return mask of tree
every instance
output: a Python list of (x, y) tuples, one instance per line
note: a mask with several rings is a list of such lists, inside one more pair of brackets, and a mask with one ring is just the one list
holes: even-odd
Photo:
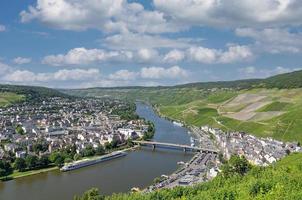
[(25, 171), (27, 165), (26, 164), (25, 159), (21, 158), (16, 158), (16, 159), (13, 166), (14, 168), (15, 169), (21, 172), (24, 171)]
[(54, 162), (56, 166), (61, 167), (64, 165), (64, 157), (60, 155), (59, 155)]
[(38, 157), (34, 155), (28, 155), (25, 160), (27, 167), (30, 169), (36, 168), (38, 164)]
[(26, 134), (25, 133), (25, 132), (21, 125), (17, 125), (17, 126), (15, 130), (16, 133), (22, 135)]
[(88, 145), (82, 152), (83, 157), (85, 157), (94, 156), (96, 152), (95, 152), (94, 148), (90, 145)]
[(222, 173), (224, 177), (228, 177), (238, 174), (236, 175), (241, 175), (241, 176), (247, 173), (251, 168), (252, 167), (246, 158), (243, 156), (232, 155), (230, 159), (227, 163), (222, 166)]
[(48, 157), (49, 156), (44, 155), (39, 159), (39, 163), (40, 167), (47, 167), (49, 165), (50, 161)]
[(96, 148), (95, 153), (97, 155), (101, 155), (105, 154), (105, 150), (103, 146), (100, 145)]
[(79, 154), (75, 154), (73, 158), (75, 161), (79, 160), (83, 157)]
[(97, 188), (93, 188), (87, 191), (80, 197), (74, 197), (74, 200), (103, 200), (105, 199), (104, 196), (101, 196)]
[(2, 177), (7, 176), (13, 172), (13, 170), (9, 162), (1, 160), (0, 161), (0, 177)]

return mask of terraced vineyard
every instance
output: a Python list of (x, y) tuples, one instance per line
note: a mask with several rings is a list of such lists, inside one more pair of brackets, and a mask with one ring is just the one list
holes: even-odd
[[(297, 140), (302, 142), (302, 89), (284, 89), (280, 90), (276, 89), (256, 89), (252, 90), (239, 91), (232, 96), (222, 91), (211, 94), (211, 96), (217, 96), (217, 99), (207, 98), (197, 100), (186, 104), (176, 105), (158, 105), (161, 114), (173, 119), (183, 121), (187, 123), (200, 126), (203, 125), (209, 125), (227, 130), (233, 130), (244, 131), (263, 137), (267, 137), (267, 136), (287, 141), (293, 141)], [(227, 96), (230, 98), (225, 101), (221, 96)]]

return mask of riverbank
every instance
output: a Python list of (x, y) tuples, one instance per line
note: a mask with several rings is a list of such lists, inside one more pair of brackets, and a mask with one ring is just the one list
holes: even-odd
[(35, 170), (30, 170), (22, 172), (16, 171), (13, 172), (13, 173), (6, 177), (1, 177), (0, 180), (3, 181), (7, 181), (11, 180), (25, 177), (34, 175), (43, 173), (55, 170), (59, 170), (59, 167), (55, 166), (49, 166), (51, 167)]
[[(50, 167), (40, 169), (32, 170), (30, 170), (22, 172), (16, 170), (11, 174), (5, 177), (0, 177), (0, 180), (3, 181), (7, 181), (15, 179), (22, 178), (29, 176), (35, 175), (52, 171), (57, 170), (61, 169), (60, 168), (56, 166), (48, 166)], [(112, 151), (110, 153), (118, 151), (126, 152), (127, 151), (133, 151), (139, 147), (138, 145), (134, 145), (136, 146), (126, 148), (124, 149)], [(95, 156), (93, 157), (85, 157), (80, 160), (87, 159), (92, 160), (97, 159), (101, 156)], [(108, 152), (107, 154), (109, 154)]]

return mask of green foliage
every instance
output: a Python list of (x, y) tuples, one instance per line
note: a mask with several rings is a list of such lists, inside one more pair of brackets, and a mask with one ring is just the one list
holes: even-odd
[(0, 177), (4, 177), (7, 176), (13, 172), (13, 168), (12, 168), (10, 163), (9, 162), (4, 160), (0, 160)]
[(86, 192), (81, 196), (77, 197), (79, 196), (75, 196), (74, 199), (75, 200), (103, 200), (104, 198), (104, 197), (100, 195), (98, 189), (94, 188), (91, 189)]
[(149, 140), (153, 138), (155, 133), (155, 128), (154, 124), (150, 121), (148, 121), (147, 124), (148, 124), (148, 128), (147, 132), (145, 132), (142, 138), (144, 140)]
[(26, 165), (29, 169), (33, 169), (37, 167), (38, 165), (38, 160), (39, 160), (37, 156), (33, 155), (27, 155), (25, 159)]
[(91, 145), (87, 146), (82, 152), (82, 156), (84, 157), (87, 157), (94, 156), (96, 152), (92, 146)]
[(249, 170), (250, 172), (251, 167), (252, 167), (249, 163), (245, 157), (235, 156), (237, 155), (232, 155), (229, 161), (222, 166), (222, 175), (225, 177), (231, 177), (235, 175), (239, 175), (241, 176), (245, 175)]
[(22, 127), (21, 125), (17, 125), (15, 129), (15, 131), (17, 134), (24, 135), (25, 133), (25, 132)]
[(26, 170), (27, 165), (26, 164), (25, 159), (21, 158), (16, 158), (16, 159), (13, 166), (14, 168), (15, 169), (21, 172)]

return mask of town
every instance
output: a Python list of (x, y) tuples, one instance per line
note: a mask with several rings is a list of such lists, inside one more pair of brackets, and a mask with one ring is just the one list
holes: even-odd
[(267, 166), (294, 152), (302, 152), (302, 149), (299, 143), (295, 142), (283, 142), (269, 138), (258, 138), (243, 132), (224, 132), (223, 130), (206, 126), (198, 127), (194, 126), (189, 128), (191, 129), (193, 136), (194, 144), (200, 147), (206, 147), (210, 149), (216, 149), (220, 154), (215, 154), (211, 152), (197, 152), (188, 163), (180, 162), (182, 166), (175, 172), (169, 176), (163, 175), (155, 180), (155, 184), (144, 190), (148, 192), (164, 188), (172, 188), (178, 186), (191, 186), (197, 183), (208, 181), (215, 177), (221, 170), (220, 168), (224, 161), (230, 159), (232, 155), (244, 156), (251, 164), (262, 166)]
[(98, 155), (102, 155), (109, 151), (131, 145), (131, 140), (149, 136), (150, 124), (143, 119), (139, 119), (135, 112), (135, 105), (112, 99), (72, 98), (52, 97), (39, 102), (25, 102), (8, 107), (0, 108), (0, 117), (0, 157), (2, 164), (6, 170), (2, 170), (0, 176), (6, 176), (12, 172), (12, 167), (16, 170), (22, 171), (46, 167), (52, 163), (60, 167), (65, 163), (71, 162), (89, 156)]

